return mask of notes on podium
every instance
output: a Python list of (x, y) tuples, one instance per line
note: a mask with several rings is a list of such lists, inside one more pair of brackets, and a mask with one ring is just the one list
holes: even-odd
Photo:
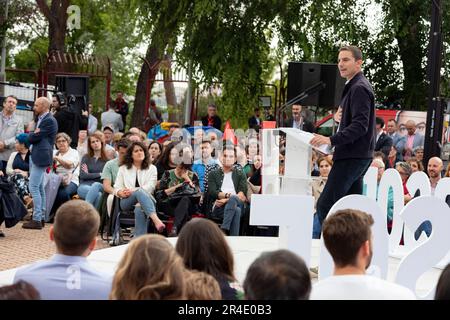
[[(290, 132), (293, 134), (295, 134), (297, 139), (308, 145), (310, 144), (310, 142), (314, 136), (314, 134), (312, 133), (301, 130), (294, 128), (283, 128), (284, 133), (285, 132)], [(310, 146), (313, 148), (326, 155), (330, 154), (332, 153), (332, 149), (330, 145), (328, 145), (324, 144), (317, 147), (313, 146)]]

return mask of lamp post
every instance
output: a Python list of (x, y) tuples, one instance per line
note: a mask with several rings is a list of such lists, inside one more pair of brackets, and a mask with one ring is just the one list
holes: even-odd
[(440, 93), (440, 75), (442, 63), (442, 49), (443, 45), (442, 34), (442, 15), (441, 0), (432, 0), (431, 28), (430, 33), (430, 42), (428, 60), (428, 70), (429, 90), (427, 120), (427, 125), (425, 135), (423, 163), (427, 168), (428, 160), (432, 157), (441, 155), (441, 145), (445, 104), (446, 106), (446, 101), (441, 98)]
[[(6, 75), (5, 71), (6, 63), (6, 32), (7, 32), (6, 28), (5, 28), (3, 36), (2, 47), (1, 54), (0, 75), (0, 82), (2, 82), (6, 81)], [(5, 5), (5, 10), (4, 21), (5, 25), (7, 24), (8, 16), (8, 10), (9, 0), (5, 0), (1, 2), (6, 2)], [(4, 85), (0, 85), (0, 96), (4, 96), (5, 94), (4, 93), (5, 87)]]

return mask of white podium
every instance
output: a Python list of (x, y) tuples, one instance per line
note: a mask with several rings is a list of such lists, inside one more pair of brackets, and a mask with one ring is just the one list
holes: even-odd
[[(312, 195), (311, 181), (311, 166), (312, 148), (309, 142), (311, 139), (311, 134), (295, 128), (278, 128), (276, 129), (266, 129), (262, 130), (261, 144), (262, 160), (262, 193), (275, 195), (279, 194), (294, 195)], [(279, 174), (280, 135), (282, 131), (286, 136), (284, 176)]]

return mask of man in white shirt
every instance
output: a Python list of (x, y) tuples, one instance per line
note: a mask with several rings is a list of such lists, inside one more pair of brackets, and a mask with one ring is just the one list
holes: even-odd
[(313, 300), (416, 300), (415, 295), (410, 289), (376, 277), (365, 274), (366, 269), (370, 266), (372, 255), (372, 236), (371, 227), (374, 222), (372, 216), (361, 211), (355, 210), (348, 209), (338, 211), (334, 214), (329, 216), (324, 222), (322, 230), (324, 242), (326, 247), (333, 259), (335, 267), (333, 276), (328, 277), (314, 285), (310, 299)]
[(56, 215), (54, 224), (50, 230), (50, 239), (56, 243), (56, 254), (48, 260), (34, 263), (17, 271), (14, 278), (14, 284), (22, 280), (28, 282), (36, 288), (43, 300), (107, 300), (112, 287), (112, 276), (97, 271), (89, 264), (86, 257), (94, 250), (100, 221), (99, 215), (93, 206), (82, 200), (71, 200), (60, 207)]

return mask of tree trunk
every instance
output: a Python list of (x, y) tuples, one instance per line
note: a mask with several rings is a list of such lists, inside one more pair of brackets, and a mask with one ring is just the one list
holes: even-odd
[(48, 34), (49, 40), (48, 53), (57, 52), (64, 53), (65, 49), (65, 41), (67, 21), (68, 17), (67, 10), (70, 4), (70, 0), (52, 0), (50, 8), (48, 6), (45, 0), (36, 0), (37, 5), (44, 16), (45, 16), (49, 23), (49, 27)]
[(144, 120), (146, 105), (146, 96), (147, 94), (146, 89), (147, 85), (147, 81), (150, 81), (150, 92), (159, 69), (158, 65), (160, 58), (162, 55), (161, 53), (164, 48), (161, 48), (153, 44), (150, 44), (147, 50), (145, 57), (149, 63), (153, 67), (150, 71), (145, 62), (142, 64), (140, 73), (137, 82), (135, 98), (131, 121), (131, 126), (142, 127)]
[(177, 122), (182, 123), (182, 117), (183, 115), (177, 103), (175, 92), (174, 84), (172, 81), (172, 75), (171, 60), (172, 60), (170, 55), (166, 55), (166, 59), (168, 63), (167, 69), (164, 71), (163, 76), (165, 93), (167, 105), (168, 109), (173, 112), (169, 112), (169, 122)]

